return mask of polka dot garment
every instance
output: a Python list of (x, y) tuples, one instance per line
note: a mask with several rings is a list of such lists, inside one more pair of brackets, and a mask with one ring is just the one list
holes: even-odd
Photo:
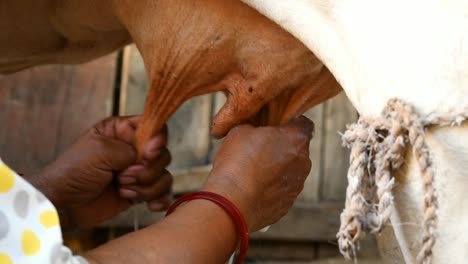
[(62, 237), (58, 215), (56, 210), (49, 200), (31, 185), (5, 165), (0, 158), (0, 264), (35, 264), (39, 263), (48, 264), (83, 264), (88, 263), (84, 258), (77, 256), (73, 256), (70, 250), (63, 245)]

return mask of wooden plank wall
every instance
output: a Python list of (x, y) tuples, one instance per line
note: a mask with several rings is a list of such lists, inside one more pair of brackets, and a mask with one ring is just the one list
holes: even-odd
[(116, 67), (116, 56), (113, 54), (87, 64), (76, 66), (41, 66), (14, 74), (0, 77), (0, 124), (2, 124), (0, 131), (0, 155), (7, 163), (18, 171), (29, 174), (45, 166), (69, 146), (85, 131), (99, 120), (111, 115)]
[[(148, 82), (141, 57), (135, 47), (129, 46), (123, 53), (121, 63), (117, 63), (116, 54), (79, 66), (43, 66), (8, 76), (0, 76), (0, 124), (6, 124), (0, 131), (0, 156), (15, 169), (27, 173), (33, 172), (51, 161), (93, 124), (117, 111), (121, 115), (134, 115), (142, 112), (148, 87)], [(257, 263), (274, 263), (304, 263), (315, 260), (339, 256), (334, 237), (339, 227), (339, 215), (343, 207), (346, 184), (346, 172), (348, 164), (348, 151), (342, 148), (338, 131), (345, 131), (345, 125), (354, 121), (358, 115), (342, 93), (326, 103), (316, 106), (305, 114), (316, 123), (316, 132), (310, 150), (313, 168), (307, 180), (303, 191), (291, 212), (267, 232), (252, 234), (252, 245), (248, 256)], [(185, 103), (173, 116), (168, 123), (170, 135), (168, 144), (174, 158), (170, 168), (175, 178), (174, 191), (177, 195), (196, 190), (201, 187), (210, 170), (212, 160), (221, 141), (212, 139), (209, 135), (209, 126), (215, 114), (226, 100), (221, 93), (194, 98)], [(133, 227), (133, 213), (138, 213), (142, 226), (151, 224), (161, 218), (162, 214), (151, 214), (142, 206), (138, 206), (93, 231), (81, 234), (81, 240), (76, 240), (77, 234), (68, 240), (74, 249), (80, 250), (95, 246), (117, 236), (131, 231)], [(371, 239), (364, 242), (367, 251), (362, 252), (362, 256), (377, 257), (375, 242)], [(116, 71), (120, 71), (119, 78), (116, 83)]]
[[(10, 75), (0, 76), (0, 130), (0, 157), (10, 166), (19, 172), (30, 174), (39, 170), (52, 161), (78, 139), (80, 135), (101, 119), (108, 117), (112, 114), (116, 72), (116, 54), (112, 54), (89, 63), (76, 66), (41, 66)], [(83, 250), (94, 246), (99, 239), (92, 230), (65, 234), (65, 240), (75, 252)]]

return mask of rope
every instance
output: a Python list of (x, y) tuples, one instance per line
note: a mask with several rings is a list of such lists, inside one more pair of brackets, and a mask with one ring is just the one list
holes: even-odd
[(422, 242), (422, 247), (417, 257), (417, 263), (432, 264), (432, 250), (435, 244), (437, 235), (437, 211), (438, 205), (436, 191), (434, 186), (435, 170), (431, 153), (425, 139), (425, 128), (432, 126), (449, 126), (460, 125), (468, 119), (468, 108), (459, 113), (453, 112), (446, 114), (433, 114), (421, 119), (412, 107), (399, 99), (391, 99), (378, 119), (360, 118), (357, 123), (350, 125), (342, 136), (343, 144), (351, 149), (350, 164), (347, 176), (348, 180), (348, 186), (346, 192), (345, 208), (340, 216), (341, 224), (337, 237), (340, 251), (346, 259), (356, 261), (356, 252), (359, 248), (359, 240), (365, 233), (378, 234), (389, 221), (393, 200), (392, 190), (395, 183), (393, 172), (401, 168), (405, 160), (405, 154), (412, 145), (412, 153), (418, 164), (424, 186), (423, 187), (424, 202), (423, 206), (424, 216)]

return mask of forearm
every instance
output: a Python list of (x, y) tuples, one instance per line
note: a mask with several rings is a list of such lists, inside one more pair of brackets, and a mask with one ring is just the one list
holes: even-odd
[(235, 249), (237, 238), (234, 224), (228, 215), (217, 205), (209, 201), (201, 200), (194, 200), (178, 208), (173, 214), (154, 225), (120, 238), (89, 252), (86, 256), (91, 263), (96, 264), (117, 263), (220, 263), (224, 263)]

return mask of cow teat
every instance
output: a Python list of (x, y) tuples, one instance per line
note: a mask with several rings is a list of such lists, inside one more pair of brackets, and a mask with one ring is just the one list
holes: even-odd
[[(198, 6), (191, 1), (161, 2), (151, 19), (143, 15), (136, 18), (143, 20), (130, 24), (130, 30), (136, 44), (143, 56), (150, 80), (150, 87), (144, 111), (137, 132), (137, 147), (140, 154), (147, 140), (161, 129), (170, 116), (185, 101), (194, 96), (223, 90), (227, 96), (227, 101), (214, 120), (211, 130), (214, 136), (223, 137), (233, 126), (246, 122), (262, 125), (283, 123), (301, 114), (312, 106), (338, 93), (340, 88), (334, 79), (317, 58), (300, 42), (281, 28), (241, 2), (233, 0), (223, 1), (209, 0)], [(155, 17), (162, 19), (166, 16), (179, 16), (184, 9), (184, 20), (171, 20), (172, 25), (167, 23), (157, 24)]]

